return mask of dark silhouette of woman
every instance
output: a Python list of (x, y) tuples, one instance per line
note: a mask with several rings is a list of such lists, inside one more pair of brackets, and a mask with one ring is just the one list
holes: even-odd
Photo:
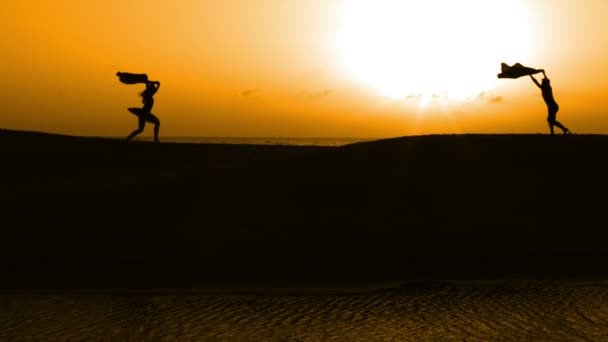
[(156, 81), (146, 81), (146, 89), (140, 93), (144, 106), (141, 108), (127, 108), (130, 112), (138, 116), (139, 120), (138, 124), (138, 128), (131, 133), (126, 139), (127, 140), (131, 139), (142, 132), (143, 132), (146, 122), (154, 123), (154, 138), (155, 142), (159, 143), (158, 136), (160, 124), (160, 120), (153, 114), (151, 112), (154, 102), (153, 97), (158, 90), (160, 86), (160, 82)]
[(564, 134), (571, 134), (570, 130), (564, 126), (558, 121), (556, 119), (556, 115), (559, 109), (559, 107), (554, 98), (552, 88), (550, 84), (550, 80), (546, 76), (546, 75), (543, 69), (543, 77), (541, 85), (531, 74), (530, 76), (536, 85), (541, 89), (543, 98), (548, 108), (548, 117), (547, 119), (550, 129), (551, 136), (554, 134), (554, 126), (558, 126), (562, 130)]

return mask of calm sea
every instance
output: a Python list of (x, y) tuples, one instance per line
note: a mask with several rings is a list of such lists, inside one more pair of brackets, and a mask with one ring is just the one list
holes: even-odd
[[(358, 142), (376, 140), (372, 138), (308, 138), (270, 137), (161, 137), (161, 142), (188, 143), (203, 143), (226, 144), (244, 144), (267, 145), (283, 145), (306, 146), (340, 146)], [(135, 140), (148, 141), (152, 141), (151, 137), (139, 137)]]

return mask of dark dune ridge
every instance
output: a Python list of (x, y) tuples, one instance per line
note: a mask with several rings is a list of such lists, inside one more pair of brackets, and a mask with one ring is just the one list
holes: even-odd
[(608, 257), (605, 206), (608, 135), (440, 135), (399, 138), (334, 147), (317, 147), (149, 143), (2, 130), (0, 136), (2, 163), (2, 245), (0, 258), (4, 271), (3, 289), (126, 289), (255, 288), (334, 285), (347, 286), (419, 280), (540, 279), (606, 279)]

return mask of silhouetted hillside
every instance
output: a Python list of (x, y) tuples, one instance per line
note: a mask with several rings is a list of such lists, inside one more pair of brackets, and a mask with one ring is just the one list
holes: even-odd
[(3, 130), (0, 134), (3, 162), (1, 182), (3, 230), (1, 256), (10, 280), (3, 286), (104, 286), (119, 287), (204, 286), (215, 283), (300, 280), (315, 281), (354, 281), (473, 277), (606, 277), (606, 224), (604, 196), (607, 192), (608, 165), (604, 161), (608, 135), (441, 135), (398, 138), (334, 147), (127, 143), (121, 140), (75, 137)]

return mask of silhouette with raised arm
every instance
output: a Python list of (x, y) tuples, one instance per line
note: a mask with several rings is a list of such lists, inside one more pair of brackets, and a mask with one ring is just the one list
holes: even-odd
[(549, 125), (551, 135), (555, 134), (554, 133), (554, 126), (558, 126), (562, 130), (564, 134), (571, 134), (570, 130), (564, 126), (558, 121), (556, 120), (556, 116), (559, 109), (558, 105), (554, 98), (552, 88), (550, 84), (550, 81), (543, 70), (542, 72), (544, 77), (540, 84), (531, 74), (530, 76), (533, 81), (541, 90), (543, 98), (548, 108), (548, 116), (547, 120)]
[(159, 133), (160, 121), (151, 111), (154, 104), (154, 99), (153, 97), (160, 87), (160, 82), (156, 81), (151, 81), (145, 80), (146, 89), (140, 93), (144, 106), (141, 108), (127, 108), (130, 112), (138, 116), (138, 128), (131, 133), (126, 139), (127, 141), (131, 139), (142, 132), (143, 132), (146, 122), (154, 123), (154, 140), (157, 144), (159, 142), (158, 135)]

